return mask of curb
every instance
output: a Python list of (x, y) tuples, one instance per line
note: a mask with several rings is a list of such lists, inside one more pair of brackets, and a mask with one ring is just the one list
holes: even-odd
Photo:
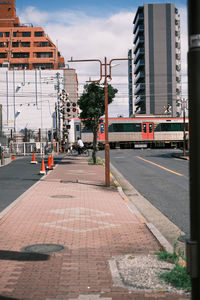
[(5, 158), (4, 161), (3, 165), (0, 160), (0, 167), (3, 167), (11, 163), (12, 162), (11, 158)]
[(122, 187), (118, 187), (117, 189), (119, 193), (123, 200), (127, 202), (126, 204), (129, 209), (132, 213), (134, 213), (141, 223), (145, 224), (149, 230), (157, 240), (160, 244), (162, 248), (166, 250), (167, 252), (171, 253), (175, 252), (174, 251), (173, 247), (162, 234), (152, 223), (148, 223), (148, 221), (144, 218), (136, 207), (126, 195), (123, 191)]
[(189, 156), (185, 156), (181, 155), (180, 156), (175, 154), (171, 155), (175, 158), (179, 159), (186, 160), (190, 161), (190, 157)]

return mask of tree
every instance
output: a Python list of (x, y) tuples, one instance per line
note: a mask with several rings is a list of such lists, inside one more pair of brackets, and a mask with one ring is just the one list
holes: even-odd
[[(80, 117), (87, 128), (92, 131), (93, 135), (93, 151), (92, 156), (94, 164), (96, 164), (97, 141), (99, 125), (102, 121), (101, 117), (105, 114), (105, 97), (104, 88), (99, 85), (101, 84), (94, 82), (85, 85), (83, 93), (80, 98), (78, 102), (78, 104), (81, 110)], [(118, 90), (114, 88), (109, 84), (108, 85), (108, 104), (110, 104), (118, 91)]]

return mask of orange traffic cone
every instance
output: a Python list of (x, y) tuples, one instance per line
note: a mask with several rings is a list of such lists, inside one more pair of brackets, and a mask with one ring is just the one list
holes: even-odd
[(46, 168), (46, 169), (51, 170), (52, 168), (51, 162), (51, 158), (52, 157), (48, 156), (48, 164)]
[(51, 165), (53, 169), (54, 167), (54, 165), (53, 154), (51, 154)]
[(35, 158), (35, 153), (33, 151), (32, 161), (29, 163), (33, 164), (37, 164), (38, 163)]
[(46, 174), (44, 160), (44, 158), (42, 158), (42, 161), (40, 173), (42, 175)]

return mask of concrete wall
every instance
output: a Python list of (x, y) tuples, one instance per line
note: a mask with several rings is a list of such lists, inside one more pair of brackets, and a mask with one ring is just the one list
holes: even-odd
[(23, 129), (27, 128), (28, 129), (37, 130), (41, 128), (45, 131), (55, 127), (55, 103), (57, 102), (58, 86), (59, 86), (61, 92), (64, 88), (70, 95), (70, 99), (77, 102), (78, 98), (77, 89), (77, 76), (74, 69), (54, 70), (9, 70), (6, 68), (0, 68), (0, 103), (2, 106), (2, 126), (3, 132), (7, 135), (9, 135), (11, 130), (18, 132)]
[(52, 115), (55, 110), (55, 104), (57, 100), (57, 84), (56, 73), (58, 72), (61, 74), (60, 85), (63, 88), (62, 80), (63, 76), (63, 70), (9, 70), (4, 68), (0, 68), (0, 103), (2, 106), (3, 130), (5, 134), (9, 134), (11, 128), (17, 132), (24, 128), (36, 130), (42, 127), (44, 129), (52, 127), (53, 122)]

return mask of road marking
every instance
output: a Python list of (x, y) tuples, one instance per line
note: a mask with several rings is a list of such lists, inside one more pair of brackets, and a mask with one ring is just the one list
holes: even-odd
[(145, 159), (139, 156), (136, 156), (137, 158), (149, 163), (158, 167), (174, 174), (178, 175), (179, 176), (183, 176), (183, 174), (173, 171), (158, 164), (154, 163), (151, 161)]

